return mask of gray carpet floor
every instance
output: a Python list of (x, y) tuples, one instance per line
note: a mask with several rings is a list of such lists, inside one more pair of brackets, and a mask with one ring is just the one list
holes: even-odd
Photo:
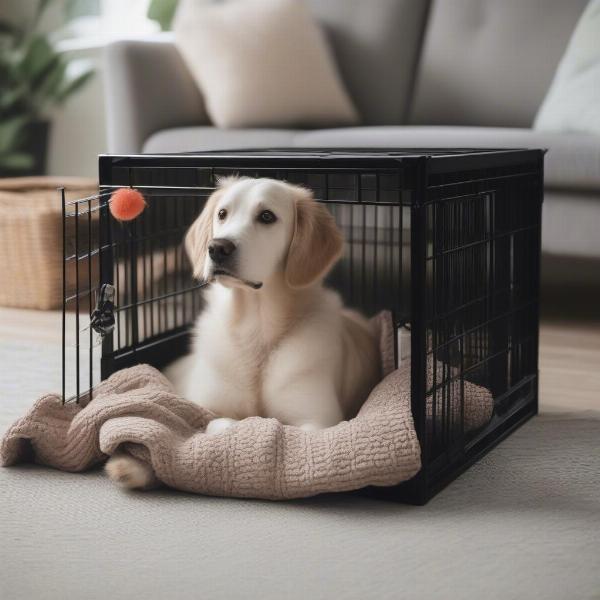
[[(69, 474), (29, 465), (0, 470), (0, 599), (5, 600), (86, 598), (90, 599), (245, 598), (272, 599), (371, 598), (600, 600), (600, 420), (597, 413), (535, 417), (424, 507), (412, 507), (347, 495), (334, 495), (283, 503), (201, 497), (167, 490), (128, 494), (112, 486), (100, 471), (83, 474)], [(3, 370), (0, 379), (0, 432), (52, 381), (38, 374), (34, 381)], [(52, 371), (56, 358), (40, 347), (36, 351), (42, 373)]]

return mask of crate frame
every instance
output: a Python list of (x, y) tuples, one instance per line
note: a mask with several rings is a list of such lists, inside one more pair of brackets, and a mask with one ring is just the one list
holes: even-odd
[[(361, 205), (362, 173), (395, 173), (399, 184), (400, 226), (400, 248), (403, 244), (402, 215), (406, 209), (410, 212), (410, 236), (409, 311), (394, 317), (396, 327), (408, 319), (411, 325), (411, 403), (416, 432), (421, 443), (423, 469), (409, 482), (388, 488), (368, 488), (360, 492), (388, 499), (423, 504), (519, 426), (538, 412), (539, 293), (544, 151), (531, 149), (333, 149), (318, 148), (229, 151), (164, 155), (101, 155), (99, 161), (100, 191), (98, 198), (101, 238), (98, 242), (100, 283), (114, 283), (115, 263), (112, 220), (108, 211), (109, 195), (118, 187), (131, 186), (143, 192), (156, 191), (157, 185), (147, 186), (136, 181), (140, 170), (183, 169), (195, 174), (196, 181), (188, 186), (160, 186), (160, 194), (201, 193), (207, 197), (214, 188), (216, 175), (236, 172), (275, 175), (296, 170), (304, 172), (329, 174), (340, 172), (358, 176), (358, 197), (354, 201)], [(493, 236), (471, 242), (471, 247), (486, 246), (486, 268), (493, 272), (485, 289), (493, 292), (490, 300), (486, 294), (485, 305), (494, 303), (496, 268), (506, 256), (510, 257), (511, 269), (516, 270), (515, 252), (523, 252), (526, 274), (532, 281), (527, 291), (527, 339), (520, 342), (523, 355), (527, 354), (527, 373), (493, 399), (496, 408), (513, 395), (526, 391), (509, 415), (493, 414), (497, 422), (467, 446), (463, 429), (459, 442), (449, 438), (453, 445), (434, 457), (431, 427), (436, 421), (437, 392), (435, 382), (437, 341), (428, 339), (429, 307), (420, 307), (424, 296), (429, 303), (428, 290), (436, 288), (449, 273), (436, 274), (436, 265), (452, 252), (467, 253), (469, 244), (452, 249), (441, 244), (440, 254), (430, 255), (437, 242), (437, 220), (449, 217), (437, 206), (455, 200), (438, 194), (446, 187), (460, 189), (474, 187), (464, 198), (474, 197), (475, 213), (463, 212), (468, 217), (485, 221)], [(141, 344), (136, 338), (137, 325), (133, 322), (131, 347), (115, 349), (112, 334), (102, 340), (101, 378), (105, 379), (116, 370), (141, 362), (162, 366), (165, 355), (173, 357), (184, 353), (189, 334), (189, 325), (165, 331)], [(502, 200), (494, 196), (497, 190), (480, 190), (477, 182), (506, 181), (508, 186), (521, 179), (526, 182), (527, 223), (523, 230), (513, 227), (496, 235), (496, 215), (503, 216)], [(519, 360), (512, 360), (512, 341), (505, 349), (503, 327), (491, 323), (504, 318), (511, 329), (519, 329), (512, 288), (507, 293), (509, 311), (478, 326), (486, 328), (487, 346), (495, 343), (506, 356), (506, 366), (486, 367), (492, 379), (507, 379), (511, 361), (519, 367)], [(431, 390), (433, 415), (428, 432), (427, 399), (428, 395), (427, 374), (429, 354), (433, 357), (434, 380)], [(137, 306), (136, 243), (131, 246), (131, 305)], [(458, 333), (461, 387), (465, 377), (464, 358), (468, 331)], [(381, 207), (379, 179), (377, 174), (375, 203)], [(78, 379), (76, 401), (82, 395), (79, 385), (79, 348), (76, 369)], [(135, 220), (130, 226), (129, 235), (136, 239)], [(63, 341), (63, 395), (64, 399), (65, 353)], [(77, 292), (77, 329), (79, 333), (79, 296)], [(63, 215), (66, 220), (69, 203), (63, 202)], [(501, 274), (512, 284), (513, 272)], [(492, 355), (485, 362), (503, 362)], [(324, 202), (334, 204), (341, 201), (317, 198)], [(451, 352), (451, 343), (444, 337), (443, 342)], [(463, 200), (457, 196), (459, 215)], [(454, 174), (460, 174), (463, 180), (453, 181)], [(400, 278), (407, 277), (400, 263)], [(63, 305), (63, 336), (66, 305), (66, 301)], [(493, 253), (499, 250), (503, 253), (499, 260)], [(213, 185), (199, 185), (208, 179)], [(90, 209), (92, 200), (84, 199)], [(486, 203), (482, 211), (478, 203)], [(90, 357), (90, 389), (92, 381)], [(432, 325), (431, 335), (437, 335)], [(138, 318), (134, 309), (132, 319)]]

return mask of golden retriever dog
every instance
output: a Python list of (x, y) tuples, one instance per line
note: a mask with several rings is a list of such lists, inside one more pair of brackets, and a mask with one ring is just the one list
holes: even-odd
[[(209, 423), (206, 433), (214, 436), (249, 416), (275, 417), (283, 423), (309, 430), (327, 428), (354, 416), (381, 375), (378, 341), (368, 322), (358, 313), (344, 308), (339, 294), (322, 286), (323, 279), (341, 255), (343, 238), (331, 214), (304, 188), (271, 179), (228, 178), (221, 181), (187, 234), (185, 244), (196, 277), (210, 284), (205, 292), (206, 306), (195, 323), (192, 352), (169, 367), (166, 374), (182, 396), (213, 411), (218, 417)], [(106, 469), (112, 479), (128, 488), (148, 488), (155, 483), (151, 468), (127, 455), (118, 455), (108, 461)]]

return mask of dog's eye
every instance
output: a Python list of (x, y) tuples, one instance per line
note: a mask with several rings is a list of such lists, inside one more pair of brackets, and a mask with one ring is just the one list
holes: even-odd
[(218, 219), (222, 221), (226, 218), (227, 214), (227, 210), (225, 209), (220, 209), (218, 212)]
[(275, 222), (276, 221), (276, 217), (272, 211), (268, 210), (263, 210), (259, 215), (258, 219), (261, 223), (266, 224), (270, 224)]

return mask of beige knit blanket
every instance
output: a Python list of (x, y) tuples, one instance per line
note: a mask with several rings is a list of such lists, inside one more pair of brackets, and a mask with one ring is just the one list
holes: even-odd
[[(295, 427), (283, 425), (274, 418), (249, 417), (217, 435), (206, 435), (203, 430), (214, 415), (202, 407), (178, 397), (164, 376), (149, 365), (140, 365), (116, 373), (97, 387), (90, 402), (85, 406), (68, 403), (63, 406), (58, 395), (47, 395), (38, 400), (27, 414), (15, 423), (4, 435), (0, 449), (0, 464), (7, 466), (28, 460), (67, 471), (83, 471), (103, 461), (120, 448), (151, 464), (159, 480), (172, 488), (210, 495), (280, 499), (305, 497), (324, 492), (353, 490), (369, 485), (393, 485), (410, 478), (420, 470), (420, 450), (410, 410), (410, 364), (405, 360), (400, 369), (389, 372), (393, 362), (391, 318), (380, 318), (384, 371), (389, 373), (373, 391), (355, 418), (324, 430), (307, 432)], [(491, 414), (491, 397), (485, 389), (465, 383), (465, 421), (477, 425), (484, 424)]]

